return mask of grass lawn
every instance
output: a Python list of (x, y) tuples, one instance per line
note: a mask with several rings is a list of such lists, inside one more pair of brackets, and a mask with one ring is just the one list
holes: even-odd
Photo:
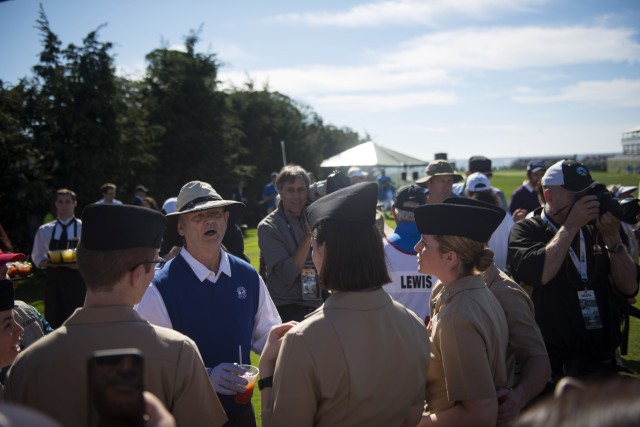
[[(34, 275), (30, 278), (17, 281), (16, 298), (23, 300), (34, 306), (42, 313), (44, 308), (43, 300), (44, 294), (44, 273), (34, 269)], [(640, 372), (640, 320), (632, 317), (631, 322), (628, 355), (623, 357), (627, 366)], [(496, 171), (492, 179), (492, 185), (503, 190), (508, 199), (515, 188), (522, 184), (525, 175), (523, 171), (505, 170), (507, 171)], [(595, 180), (608, 184), (616, 184), (638, 186), (638, 175), (612, 174), (595, 171), (592, 175)], [(253, 266), (257, 269), (259, 268), (259, 250), (257, 240), (256, 229), (248, 229), (245, 234), (245, 252), (249, 257)], [(261, 425), (259, 414), (261, 405), (260, 394), (256, 389), (252, 399), (258, 418), (258, 425)], [(254, 366), (258, 366), (258, 355), (252, 353), (251, 360)], [(387, 220), (387, 224), (393, 229), (395, 225), (393, 220)], [(640, 303), (636, 302), (635, 306), (640, 308)]]

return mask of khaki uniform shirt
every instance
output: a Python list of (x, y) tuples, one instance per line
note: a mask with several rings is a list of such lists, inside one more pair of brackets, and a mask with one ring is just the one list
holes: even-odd
[(400, 426), (410, 407), (423, 404), (426, 374), (429, 362), (429, 339), (424, 322), (389, 296), (383, 289), (365, 292), (338, 292), (329, 297), (325, 304), (292, 329), (285, 337), (276, 365), (270, 402), (263, 402), (263, 415), (270, 416), (273, 426)]
[(37, 341), (17, 357), (9, 372), (5, 385), (5, 400), (32, 407), (52, 417), (66, 427), (79, 427), (88, 425), (87, 376), (87, 362), (94, 350), (135, 347), (143, 351), (145, 371), (144, 380), (145, 389), (156, 395), (174, 416), (179, 426), (219, 426), (226, 422), (226, 417), (216, 394), (208, 378), (197, 348), (191, 339), (175, 331), (150, 325), (129, 307), (123, 306), (77, 309), (68, 320), (58, 329)]
[(508, 326), (509, 340), (507, 351), (507, 371), (510, 387), (517, 384), (515, 375), (516, 369), (516, 364), (520, 367), (530, 358), (536, 356), (547, 356), (546, 348), (540, 330), (535, 321), (533, 302), (525, 291), (508, 276), (493, 264), (481, 274), (490, 290), (500, 303), (506, 316)]
[(481, 276), (471, 275), (460, 279), (446, 286), (435, 295), (436, 300), (430, 324), (431, 334), (431, 361), (427, 375), (426, 398), (428, 411), (437, 414), (455, 405), (456, 401), (485, 399), (496, 397), (496, 389), (507, 386), (505, 359), (508, 340), (507, 322), (500, 304), (486, 286)]

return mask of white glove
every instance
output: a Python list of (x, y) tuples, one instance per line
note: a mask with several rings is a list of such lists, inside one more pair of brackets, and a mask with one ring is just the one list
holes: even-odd
[(245, 371), (244, 369), (237, 365), (232, 363), (222, 363), (212, 368), (207, 368), (210, 380), (216, 392), (225, 395), (233, 395), (245, 392), (248, 381), (242, 377)]

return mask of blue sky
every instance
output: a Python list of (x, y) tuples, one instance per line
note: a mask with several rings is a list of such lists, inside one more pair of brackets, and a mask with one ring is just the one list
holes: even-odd
[(250, 76), (259, 87), (264, 84), (312, 107), (327, 123), (369, 134), (376, 143), (430, 161), (436, 152), (447, 152), (451, 159), (464, 159), (477, 153), (491, 157), (541, 156), (621, 152), (620, 138), (623, 131), (640, 125), (640, 2), (636, 0), (398, 0), (376, 1), (325, 0), (321, 2), (284, 0), (258, 1), (215, 1), (111, 0), (102, 2), (71, 0), (16, 0), (0, 3), (0, 79), (13, 84), (30, 73), (42, 46), (35, 25), (40, 1), (44, 6), (53, 30), (65, 45), (80, 44), (84, 36), (104, 23), (99, 39), (113, 42), (117, 73), (139, 78), (144, 72), (144, 55), (161, 46), (180, 48), (187, 33), (201, 28), (198, 50), (215, 54), (223, 64), (219, 78), (226, 85), (241, 86)]

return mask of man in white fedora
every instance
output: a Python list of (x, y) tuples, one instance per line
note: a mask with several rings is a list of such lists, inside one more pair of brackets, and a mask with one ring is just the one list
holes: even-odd
[(193, 339), (199, 348), (210, 378), (230, 421), (228, 425), (239, 426), (255, 426), (255, 418), (251, 404), (238, 404), (234, 402), (234, 394), (245, 391), (246, 380), (241, 377), (244, 370), (235, 364), (250, 363), (250, 350), (261, 353), (272, 326), (280, 324), (281, 320), (262, 279), (251, 265), (227, 252), (221, 243), (228, 224), (232, 224), (244, 212), (245, 204), (236, 201), (224, 200), (207, 182), (193, 181), (183, 185), (177, 199), (177, 211), (167, 216), (168, 224), (164, 237), (172, 245), (182, 245), (179, 254), (156, 272), (151, 284), (137, 308), (141, 316), (154, 324), (175, 329)]

